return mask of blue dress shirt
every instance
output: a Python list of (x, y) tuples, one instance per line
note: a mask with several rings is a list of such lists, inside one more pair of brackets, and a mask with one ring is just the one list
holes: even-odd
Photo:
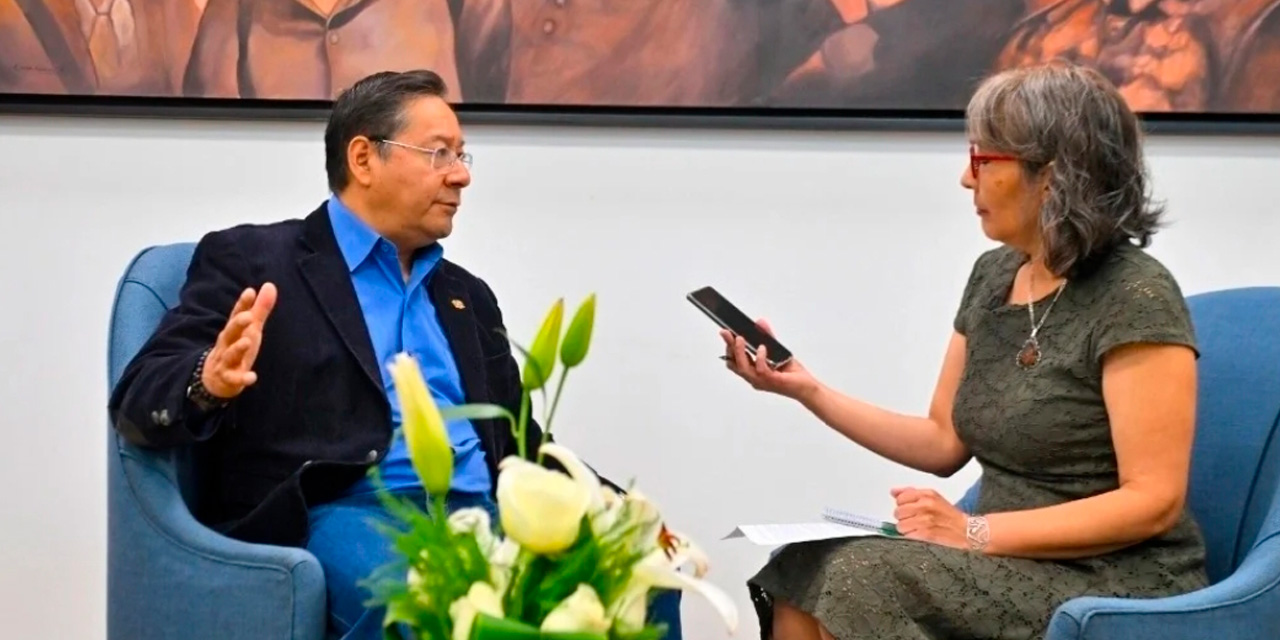
[[(372, 343), (391, 410), (393, 430), (401, 425), (401, 413), (393, 382), (387, 367), (396, 353), (407, 352), (418, 361), (432, 397), (441, 407), (466, 403), (459, 373), (449, 344), (427, 292), (426, 283), (443, 256), (443, 249), (438, 243), (422, 249), (414, 256), (409, 277), (405, 281), (394, 245), (380, 236), (335, 196), (331, 196), (328, 205), (330, 222), (349, 271)], [(492, 479), (474, 426), (468, 420), (453, 420), (446, 425), (454, 454), (453, 491), (468, 493), (481, 493), (490, 491)], [(390, 490), (422, 486), (408, 457), (403, 437), (396, 437), (380, 466), (382, 481)], [(347, 495), (365, 493), (375, 489), (366, 477), (347, 490)]]

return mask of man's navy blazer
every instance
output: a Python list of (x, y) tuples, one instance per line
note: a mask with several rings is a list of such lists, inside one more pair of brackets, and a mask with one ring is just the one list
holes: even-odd
[[(330, 501), (385, 457), (392, 438), (390, 407), (355, 289), (330, 224), (325, 204), (305, 218), (266, 225), (244, 225), (206, 235), (197, 245), (177, 306), (166, 314), (154, 334), (126, 368), (108, 403), (116, 428), (127, 440), (142, 446), (161, 447), (193, 444), (200, 488), (195, 517), (239, 540), (300, 546), (307, 540), (307, 506)], [(496, 297), (482, 279), (443, 259), (426, 285), (458, 366), (467, 401), (502, 404), (514, 413), (520, 409), (520, 373), (508, 343)], [(204, 412), (186, 398), (201, 353), (213, 345), (241, 292), (272, 281), (278, 289), (277, 302), (264, 327), (261, 349), (254, 366), (259, 379), (224, 407)], [(493, 479), (498, 477), (497, 462), (518, 451), (507, 422), (479, 420), (474, 422)], [(530, 419), (530, 452), (541, 438), (539, 426)]]

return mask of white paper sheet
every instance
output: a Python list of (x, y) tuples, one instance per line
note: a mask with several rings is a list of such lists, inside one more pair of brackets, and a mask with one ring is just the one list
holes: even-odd
[(722, 539), (745, 538), (755, 544), (763, 546), (775, 546), (799, 542), (853, 537), (877, 536), (882, 534), (877, 532), (869, 531), (829, 522), (814, 522), (808, 523), (753, 525), (743, 525), (736, 528)]

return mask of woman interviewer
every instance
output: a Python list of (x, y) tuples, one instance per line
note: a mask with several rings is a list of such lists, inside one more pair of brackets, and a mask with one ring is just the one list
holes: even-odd
[(1139, 123), (1113, 85), (1091, 69), (1058, 63), (1003, 72), (982, 83), (966, 110), (971, 153), (960, 182), (971, 191), (984, 234), (1003, 245), (978, 257), (963, 294), (928, 416), (898, 415), (827, 388), (796, 361), (776, 371), (746, 357), (742, 341), (724, 333), (730, 369), (759, 389), (796, 399), (834, 430), (887, 459), (944, 477), (976, 457), (983, 471), (976, 513), (967, 515), (929, 489), (894, 489), (897, 525), (904, 538), (859, 538), (788, 545), (748, 582), (766, 639), (915, 640), (946, 637), (1020, 639), (1041, 637), (1056, 606), (1081, 595), (1149, 597), (1184, 593), (1205, 585), (1203, 540), (1185, 505), (1196, 399), (1196, 345), (1184, 297), (1171, 274), (1145, 250), (1163, 212), (1148, 199)]

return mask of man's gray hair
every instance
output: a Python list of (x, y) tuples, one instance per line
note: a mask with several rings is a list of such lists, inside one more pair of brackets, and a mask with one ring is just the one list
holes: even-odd
[(1142, 148), (1142, 136), (1139, 121), (1112, 83), (1092, 68), (1057, 62), (999, 72), (981, 84), (968, 105), (966, 115), (969, 140), (986, 151), (1017, 155), (1027, 178), (1049, 169), (1048, 195), (1039, 216), (1047, 266), (1057, 275), (1074, 275), (1121, 242), (1133, 242), (1145, 248), (1160, 224), (1163, 206), (1151, 202)]

